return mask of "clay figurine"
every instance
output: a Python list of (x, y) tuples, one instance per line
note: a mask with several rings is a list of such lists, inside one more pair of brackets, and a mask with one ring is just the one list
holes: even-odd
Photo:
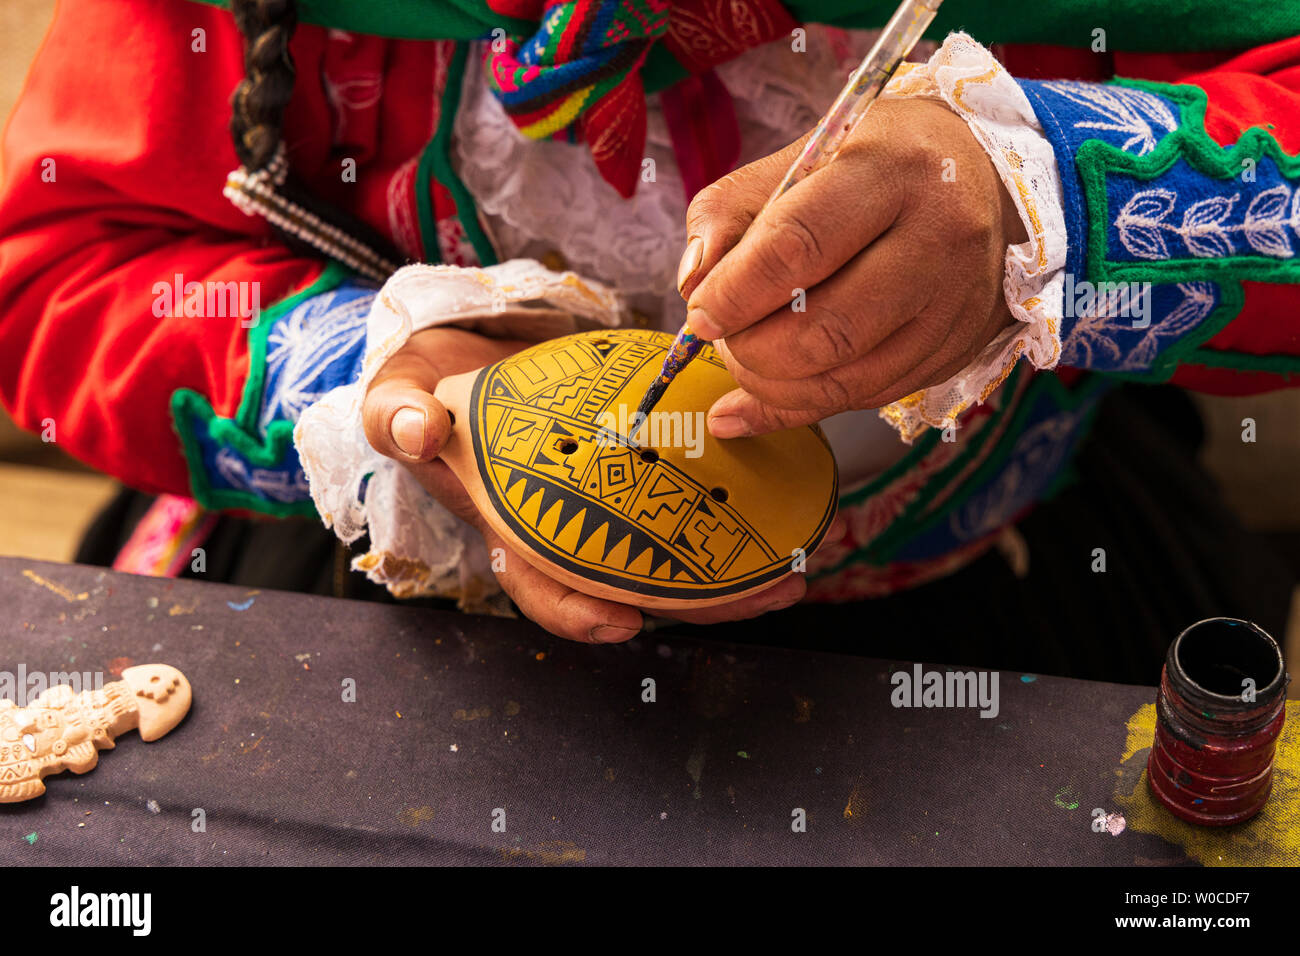
[(51, 687), (22, 709), (12, 700), (0, 698), (0, 803), (19, 802), (44, 794), (43, 777), (66, 770), (81, 774), (96, 767), (99, 750), (113, 749), (117, 735), (136, 727), (144, 741), (153, 741), (165, 735), (183, 719), (190, 707), (192, 696), (190, 684), (180, 671), (167, 665), (151, 664), (125, 668), (121, 680), (107, 684), (103, 689), (75, 692), (67, 684)]

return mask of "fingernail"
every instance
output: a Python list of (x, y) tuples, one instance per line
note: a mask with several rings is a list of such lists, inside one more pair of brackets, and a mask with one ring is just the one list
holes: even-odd
[(685, 285), (695, 273), (702, 262), (703, 246), (703, 240), (699, 236), (691, 239), (680, 261), (677, 276), (677, 287), (680, 294)]
[(390, 434), (396, 446), (405, 454), (414, 459), (419, 459), (423, 450), (427, 419), (425, 411), (412, 407), (403, 407), (396, 412), (390, 424)]
[(688, 311), (686, 322), (699, 337), (710, 341), (723, 337), (723, 331), (703, 309), (698, 308)]
[(606, 625), (600, 625), (592, 628), (589, 632), (589, 639), (594, 643), (611, 643), (629, 640), (638, 633), (635, 629)]
[(735, 416), (722, 416), (715, 418), (709, 418), (708, 425), (710, 432), (715, 438), (726, 439), (750, 435), (750, 429), (748, 423), (742, 418)]

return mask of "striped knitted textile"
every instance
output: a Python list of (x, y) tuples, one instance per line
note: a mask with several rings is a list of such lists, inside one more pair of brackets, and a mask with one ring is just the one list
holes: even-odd
[(626, 198), (634, 194), (644, 149), (646, 130), (645, 94), (639, 71), (652, 44), (669, 28), (670, 0), (544, 0), (497, 0), (492, 5), (497, 12), (540, 21), (538, 32), (521, 43), (510, 37), (493, 40), (487, 61), (491, 87), (522, 134), (535, 139), (554, 137), (585, 140), (603, 177)]

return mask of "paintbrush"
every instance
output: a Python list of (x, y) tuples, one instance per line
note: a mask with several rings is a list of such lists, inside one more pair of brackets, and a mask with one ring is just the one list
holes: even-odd
[[(782, 180), (765, 203), (760, 213), (796, 184), (830, 161), (867, 112), (894, 73), (935, 17), (942, 0), (904, 0), (883, 30), (881, 35), (829, 109)], [(634, 437), (673, 381), (706, 344), (686, 323), (674, 340), (659, 374), (651, 384), (638, 406), (630, 439)]]

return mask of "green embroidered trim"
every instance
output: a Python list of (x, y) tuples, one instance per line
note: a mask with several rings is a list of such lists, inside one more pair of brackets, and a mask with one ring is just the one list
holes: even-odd
[[(991, 477), (1002, 468), (1022, 436), (1025, 424), (1045, 390), (1055, 402), (1057, 411), (1071, 411), (1086, 403), (1113, 383), (1101, 375), (1091, 375), (1071, 392), (1054, 373), (1037, 375), (1029, 386), (1009, 426), (1002, 434), (992, 453), (965, 481), (962, 488), (934, 513), (920, 519), (907, 536), (909, 540), (928, 531), (962, 505)], [(1062, 470), (1045, 492), (1044, 500), (1056, 494), (1071, 479), (1068, 468)], [(1079, 426), (1079, 442), (1090, 430), (1097, 408), (1093, 406)], [(905, 542), (901, 541), (874, 559), (880, 563), (887, 563)], [(956, 460), (944, 469), (949, 472), (958, 464)], [(947, 474), (941, 473), (934, 481), (948, 478)]]
[[(1073, 390), (1068, 389), (1055, 374), (1038, 375), (1030, 385), (1010, 425), (1000, 438), (999, 445), (985, 462), (981, 464), (965, 483), (964, 487), (946, 503), (943, 509), (925, 518), (915, 532), (921, 534), (928, 530), (938, 521), (966, 502), (1005, 462), (1022, 436), (1026, 422), (1044, 391), (1054, 400), (1057, 411), (1074, 411), (1113, 384), (1106, 376), (1092, 374)], [(1053, 496), (1068, 480), (1067, 469), (1063, 469), (1046, 491), (1045, 497)], [(1089, 409), (1079, 427), (1080, 440), (1090, 429), (1097, 407)]]
[(906, 454), (879, 475), (869, 481), (862, 487), (840, 496), (840, 506), (859, 504), (875, 494), (922, 460), (940, 439), (941, 435), (940, 430), (931, 428), (918, 440), (913, 445)]
[[(1003, 466), (1015, 447), (1028, 417), (1045, 389), (1056, 401), (1058, 410), (1076, 408), (1113, 384), (1106, 375), (1094, 374), (1071, 391), (1052, 373), (1036, 375), (1014, 408), (1001, 408), (981, 434), (982, 441), (963, 452), (928, 481), (922, 491), (881, 537), (848, 555), (834, 566), (818, 573), (819, 578), (839, 573), (851, 565), (863, 562), (878, 566), (887, 565), (906, 542), (929, 530), (967, 500), (995, 472)], [(983, 446), (996, 430), (1000, 417), (1013, 412), (1014, 416), (1009, 426), (1000, 436), (991, 454), (965, 481), (962, 488), (938, 510), (922, 518), (917, 518), (934, 498)], [(1067, 465), (1045, 491), (1041, 500), (1049, 500), (1073, 480), (1074, 471)], [(1095, 417), (1095, 407), (1080, 425), (1079, 442), (1089, 432)], [(1019, 365), (1013, 374), (1022, 374)]]
[(209, 400), (194, 390), (182, 387), (173, 393), (170, 404), (174, 429), (179, 437), (189, 470), (192, 497), (207, 510), (241, 509), (279, 516), (316, 515), (312, 501), (274, 502), (246, 491), (213, 488), (206, 473), (196, 429), (204, 428), (212, 441), (232, 447), (253, 464), (271, 469), (279, 465), (292, 441), (293, 423), (283, 420), (272, 421), (264, 440), (257, 434), (257, 421), (261, 412), (266, 369), (266, 345), (269, 334), (277, 319), (308, 298), (333, 289), (352, 274), (346, 268), (332, 261), (309, 286), (262, 311), (258, 323), (249, 330), (249, 371), (234, 419), (218, 417)]
[[(1106, 259), (1110, 214), (1106, 189), (1107, 174), (1120, 173), (1146, 182), (1157, 178), (1182, 159), (1200, 174), (1223, 181), (1241, 174), (1243, 159), (1272, 158), (1285, 178), (1300, 179), (1300, 157), (1287, 154), (1268, 131), (1258, 126), (1246, 130), (1235, 145), (1224, 149), (1204, 130), (1208, 96), (1200, 87), (1124, 79), (1112, 81), (1117, 85), (1146, 91), (1174, 101), (1180, 107), (1180, 127), (1163, 138), (1147, 156), (1134, 156), (1098, 139), (1082, 143), (1074, 160), (1083, 185), (1088, 219), (1087, 270), (1091, 282), (1153, 282), (1213, 281), (1220, 286), (1220, 302), (1201, 324), (1168, 346), (1156, 358), (1149, 370), (1138, 372), (1106, 371), (1111, 378), (1141, 381), (1167, 381), (1183, 361), (1207, 364), (1201, 356), (1215, 352), (1198, 348), (1221, 331), (1240, 312), (1244, 299), (1241, 279), (1271, 282), (1300, 282), (1300, 259), (1283, 260), (1259, 255), (1239, 255), (1210, 259), (1192, 257), (1143, 263), (1120, 262)], [(1300, 357), (1280, 356), (1274, 361), (1287, 370), (1300, 370)], [(1236, 368), (1225, 358), (1217, 360), (1218, 367)]]
[[(927, 527), (935, 516), (921, 517), (937, 496), (984, 448), (1002, 420), (1011, 411), (1006, 405), (997, 410), (972, 442), (930, 478), (917, 496), (904, 509), (887, 530), (864, 549), (866, 557), (874, 563), (888, 563), (900, 548)], [(1004, 385), (1008, 397), (1015, 396), (1020, 379), (1025, 374), (1024, 363), (1018, 361)], [(936, 513), (945, 515), (953, 506), (953, 501), (959, 496), (955, 496)], [(1014, 407), (1022, 409), (1030, 397), (1028, 391)], [(964, 487), (970, 488), (970, 477)], [(1002, 446), (995, 446), (994, 453)]]
[(1240, 371), (1255, 371), (1277, 374), (1288, 378), (1300, 375), (1300, 356), (1282, 355), (1261, 355), (1236, 351), (1222, 350), (1202, 350), (1190, 351), (1184, 360), (1188, 363), (1214, 368), (1224, 368)]
[(422, 241), (427, 259), (433, 263), (441, 259), (435, 220), (429, 179), (434, 176), (451, 194), (456, 204), (457, 215), (482, 265), (492, 265), (498, 261), (494, 248), (479, 224), (474, 199), (453, 169), (449, 154), (454, 121), (459, 108), (469, 44), (462, 42), (457, 44), (448, 72), (446, 86), (442, 98), (438, 128), (422, 153), (416, 172), (417, 200)]
[[(864, 561), (874, 564), (888, 563), (882, 554), (898, 547), (916, 533), (915, 516), (924, 511), (946, 484), (955, 466), (959, 468), (982, 448), (1009, 410), (1006, 406), (996, 409), (973, 442), (926, 482), (891, 525), (874, 540), (852, 552), (835, 565), (818, 573), (819, 577), (837, 573), (850, 565)], [(878, 493), (925, 457), (941, 439), (941, 430), (931, 428), (907, 454), (862, 488), (840, 498), (840, 506), (855, 505)], [(1006, 385), (1008, 395), (1013, 395), (1024, 370), (1018, 363), (1009, 376)]]

